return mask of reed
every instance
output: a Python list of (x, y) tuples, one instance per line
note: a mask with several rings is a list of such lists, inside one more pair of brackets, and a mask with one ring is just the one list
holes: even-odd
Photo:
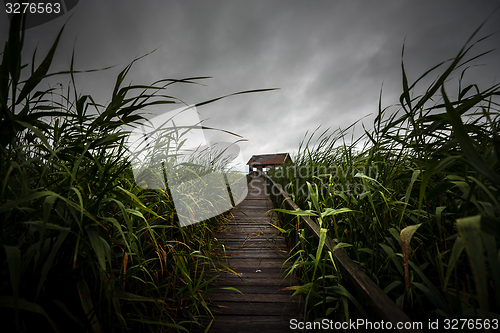
[[(124, 85), (126, 77), (135, 60), (118, 75), (109, 103), (101, 106), (90, 95), (78, 95), (74, 75), (73, 57), (69, 71), (49, 74), (50, 66), (64, 28), (60, 31), (48, 53), (39, 64), (24, 65), (21, 54), (25, 32), (22, 28), (23, 17), (14, 15), (0, 68), (0, 257), (0, 299), (2, 326), (10, 331), (100, 332), (123, 331), (143, 332), (190, 331), (210, 322), (212, 314), (206, 301), (213, 289), (210, 285), (221, 269), (217, 266), (219, 248), (213, 241), (213, 234), (223, 226), (226, 217), (222, 215), (184, 228), (180, 227), (169, 189), (147, 189), (136, 186), (126, 141), (131, 129), (144, 121), (144, 108), (180, 102), (164, 93), (170, 85), (178, 83), (195, 83), (205, 78), (163, 79), (148, 85)], [(52, 75), (70, 75), (71, 83), (62, 93), (60, 89), (37, 90), (38, 85)], [(217, 169), (216, 157), (209, 162), (198, 165), (196, 172), (200, 175)], [(180, 136), (174, 127), (168, 134), (173, 139)], [(198, 105), (213, 102), (221, 97)]]
[[(340, 243), (366, 273), (415, 321), (442, 318), (498, 319), (500, 312), (500, 267), (498, 258), (500, 231), (500, 172), (499, 107), (500, 83), (483, 89), (476, 84), (462, 85), (467, 73), (474, 71), (474, 62), (490, 52), (472, 54), (484, 38), (476, 39), (479, 28), (453, 59), (439, 63), (410, 84), (402, 61), (402, 91), (397, 109), (379, 107), (373, 126), (357, 139), (349, 141), (348, 134), (351, 128), (335, 130), (316, 131), (306, 135), (293, 159), (294, 163), (271, 171), (270, 176), (283, 186), (296, 203), (321, 226), (330, 237)], [(305, 314), (311, 319), (329, 318), (346, 319), (350, 313), (362, 313), (362, 304), (356, 303), (345, 287), (330, 253), (318, 254), (322, 244), (292, 218), (298, 212), (278, 210), (291, 216), (283, 220), (293, 249), (291, 273), (299, 273), (303, 282), (294, 289), (307, 295)], [(421, 94), (415, 86), (432, 75), (437, 76)], [(457, 96), (453, 97), (446, 92), (454, 77), (457, 81)]]

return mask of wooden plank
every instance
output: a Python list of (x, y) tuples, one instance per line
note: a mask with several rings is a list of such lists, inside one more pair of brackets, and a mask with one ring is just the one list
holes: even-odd
[(211, 327), (211, 331), (219, 333), (275, 333), (290, 332), (290, 320), (297, 319), (297, 317), (288, 315), (278, 316), (262, 315), (258, 316), (244, 315), (221, 315), (216, 317), (216, 319)]
[(286, 244), (281, 239), (276, 237), (276, 235), (270, 234), (265, 234), (263, 235), (259, 235), (260, 237), (253, 236), (251, 237), (242, 237), (238, 235), (228, 235), (224, 238), (218, 238), (220, 245), (224, 244), (225, 247), (231, 246), (235, 246), (236, 242), (239, 242), (239, 246), (244, 247), (251, 243), (259, 244), (264, 247), (266, 241), (270, 245), (286, 248)]
[(255, 220), (242, 220), (236, 221), (233, 223), (229, 223), (224, 227), (227, 228), (239, 228), (237, 227), (244, 228), (242, 227), (249, 228), (262, 228), (262, 227), (270, 229), (278, 230), (280, 230), (276, 227), (280, 225), (275, 221), (270, 220), (268, 216), (266, 218)]
[(266, 258), (266, 260), (262, 260), (262, 258), (249, 258), (233, 257), (229, 257), (222, 260), (223, 263), (232, 268), (247, 267), (252, 267), (258, 269), (264, 267), (272, 267), (281, 266), (284, 262), (282, 258)]
[(273, 243), (267, 243), (255, 242), (250, 240), (242, 239), (229, 239), (231, 240), (226, 240), (224, 244), (227, 252), (228, 249), (235, 250), (263, 250), (274, 249), (277, 251), (283, 251), (288, 254), (285, 244), (281, 243), (271, 244)]
[[(277, 243), (273, 244), (265, 239), (261, 240), (257, 240), (245, 238), (229, 238), (224, 240), (224, 244), (226, 249), (231, 248), (240, 248), (244, 249), (255, 248), (277, 248)], [(279, 244), (285, 251), (286, 249), (285, 244), (280, 242)]]
[(234, 241), (238, 240), (247, 241), (258, 241), (274, 243), (277, 242), (281, 243), (282, 242), (286, 243), (279, 234), (269, 233), (263, 233), (259, 232), (255, 233), (247, 233), (249, 232), (241, 233), (233, 232), (222, 235), (216, 235), (217, 242), (223, 243), (226, 241)]
[[(235, 302), (221, 301), (216, 304), (221, 308), (215, 308), (221, 313), (227, 315), (248, 315), (257, 316), (274, 315), (278, 317), (278, 319), (280, 315), (285, 315), (297, 305), (296, 303), (289, 303), (285, 302), (281, 303), (273, 302), (243, 302), (239, 301)], [(216, 311), (214, 308), (212, 311)]]
[(280, 259), (282, 263), (286, 260), (287, 256), (282, 254), (272, 253), (273, 252), (268, 253), (265, 255), (263, 255), (259, 253), (228, 253), (226, 252), (225, 256), (228, 258), (238, 259), (242, 260), (255, 259), (259, 260), (276, 259)]
[(219, 241), (224, 238), (226, 241), (230, 241), (230, 239), (234, 238), (239, 240), (240, 239), (252, 241), (265, 242), (272, 243), (279, 242), (286, 243), (282, 236), (278, 234), (278, 236), (272, 235), (272, 234), (268, 236), (259, 232), (253, 233), (232, 233), (228, 232), (225, 234), (218, 234), (214, 237)]
[(234, 228), (232, 229), (239, 228), (250, 228), (265, 227), (271, 229), (269, 230), (274, 230), (278, 231), (280, 230), (276, 228), (277, 225), (272, 222), (270, 222), (267, 220), (263, 223), (257, 223), (253, 221), (241, 221), (237, 223), (227, 224), (227, 225), (224, 230)]
[[(234, 287), (242, 293), (237, 292), (233, 290), (221, 289), (213, 290), (212, 294), (220, 292), (221, 293), (225, 292), (230, 295), (235, 294), (243, 300), (244, 297), (254, 294), (264, 294), (273, 296), (280, 295), (285, 295), (289, 297), (294, 293), (289, 290), (285, 290), (284, 287), (278, 289), (273, 286), (255, 285), (241, 285), (243, 286)], [(220, 286), (223, 288), (228, 286)]]
[(231, 302), (239, 302), (243, 301), (248, 302), (273, 303), (289, 303), (287, 302), (296, 303), (300, 302), (298, 297), (291, 297), (291, 293), (289, 294), (284, 293), (280, 294), (260, 293), (255, 293), (251, 294), (247, 293), (242, 295), (234, 292), (230, 293), (224, 292), (212, 292), (209, 297), (210, 301)]
[(265, 230), (251, 229), (252, 230), (235, 228), (233, 229), (228, 229), (225, 235), (217, 235), (215, 236), (219, 241), (225, 239), (239, 239), (243, 240), (247, 239), (251, 239), (255, 237), (262, 236), (261, 240), (262, 239), (269, 239), (278, 238), (282, 236), (276, 231), (269, 230)]
[[(239, 235), (243, 238), (247, 237), (249, 235), (256, 235), (254, 236), (263, 235), (269, 235), (267, 236), (279, 235), (279, 231), (273, 228), (273, 229), (267, 228), (269, 229), (261, 228), (249, 228), (233, 227), (235, 228), (230, 228), (226, 230), (226, 234), (225, 235), (230, 235), (232, 236), (234, 234)], [(222, 239), (223, 235), (216, 235), (215, 237), (218, 239)]]
[[(261, 267), (257, 268), (252, 267), (248, 266), (244, 267), (239, 267), (235, 269), (235, 272), (245, 274), (245, 276), (250, 276), (254, 275), (257, 277), (261, 275), (264, 275), (269, 273), (274, 275), (275, 276), (283, 276), (284, 278), (287, 269), (280, 266), (275, 266), (264, 268)], [(234, 273), (228, 271), (227, 275), (234, 275)]]
[(258, 247), (226, 247), (226, 254), (229, 250), (231, 254), (235, 254), (242, 255), (242, 254), (261, 255), (261, 257), (268, 257), (271, 255), (278, 255), (282, 257), (288, 258), (288, 253), (286, 249), (275, 247), (264, 247), (260, 246)]
[(230, 286), (253, 285), (278, 286), (286, 287), (291, 285), (290, 279), (286, 278), (281, 278), (279, 274), (275, 275), (278, 277), (269, 277), (269, 275), (257, 277), (253, 275), (248, 277), (245, 273), (236, 272), (241, 276), (237, 276), (233, 274), (225, 277), (219, 277), (217, 283), (218, 286)]
[(272, 229), (277, 230), (276, 225), (268, 218), (270, 217), (264, 217), (266, 218), (262, 218), (251, 220), (242, 220), (234, 221), (233, 223), (229, 223), (224, 227), (227, 228), (256, 228), (254, 229), (261, 228), (266, 228), (272, 230)]
[[(262, 244), (258, 243), (246, 242), (245, 240), (241, 239), (240, 244), (236, 244), (232, 240), (230, 244), (226, 244), (225, 245), (225, 251), (234, 251), (232, 250), (239, 251), (258, 251), (256, 250), (266, 251), (270, 249), (273, 249), (279, 252), (284, 252), (288, 256), (288, 252), (284, 244)], [(245, 245), (242, 245), (243, 242), (245, 242)]]

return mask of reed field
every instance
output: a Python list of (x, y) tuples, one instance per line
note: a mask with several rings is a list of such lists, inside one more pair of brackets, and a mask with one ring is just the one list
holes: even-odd
[[(64, 27), (45, 56), (35, 55), (27, 61), (21, 58), (24, 35), (21, 16), (14, 16), (0, 65), (0, 311), (2, 329), (14, 332), (48, 331), (61, 332), (151, 332), (209, 330), (213, 315), (207, 302), (220, 269), (221, 245), (214, 242), (214, 233), (222, 229), (228, 216), (224, 214), (181, 228), (170, 189), (137, 186), (127, 141), (132, 128), (144, 123), (146, 109), (182, 103), (166, 92), (172, 84), (195, 84), (205, 78), (163, 79), (148, 85), (126, 85), (128, 72), (137, 58), (118, 75), (108, 103), (102, 105), (89, 95), (79, 94), (74, 75), (87, 75), (74, 69), (74, 54), (68, 71), (57, 73), (48, 72)], [(473, 320), (489, 331), (500, 318), (500, 112), (499, 107), (500, 83), (487, 88), (461, 83), (485, 53), (474, 53), (483, 39), (477, 37), (479, 28), (455, 57), (430, 69), (410, 83), (402, 61), (402, 90), (398, 109), (379, 107), (372, 127), (354, 140), (348, 135), (356, 124), (336, 130), (315, 130), (304, 137), (291, 164), (269, 170), (269, 176), (281, 185), (302, 210), (296, 211), (277, 209), (283, 223), (280, 227), (291, 249), (287, 274), (296, 274), (301, 284), (288, 288), (304, 296), (303, 309), (305, 320), (373, 318), (362, 299), (357, 298), (343, 279), (331, 253), (323, 250), (326, 236), (330, 236), (389, 297), (413, 320), (423, 322), (440, 318)], [(200, 151), (192, 160), (179, 162), (174, 159), (189, 128), (171, 127), (162, 132), (151, 153), (152, 157), (173, 148), (172, 161), (161, 167), (183, 164), (189, 166), (174, 174), (179, 183), (224, 169), (230, 159), (223, 151)], [(53, 75), (70, 76), (69, 87), (38, 90)], [(319, 241), (297, 218), (298, 214), (312, 217), (322, 229)], [(194, 200), (186, 214), (196, 215), (201, 210), (213, 209), (208, 201)], [(420, 92), (416, 83), (427, 82), (431, 76), (435, 79)], [(453, 97), (446, 92), (453, 84), (458, 93)], [(200, 188), (186, 189), (195, 199)], [(263, 89), (237, 93), (233, 95), (271, 90)], [(228, 96), (196, 104), (201, 106)]]
[[(475, 52), (484, 39), (477, 38), (479, 28), (453, 59), (445, 61), (428, 70), (414, 82), (409, 82), (402, 60), (402, 91), (397, 109), (379, 107), (372, 128), (366, 129), (361, 137), (352, 139), (350, 133), (354, 125), (336, 130), (317, 130), (305, 136), (291, 164), (273, 169), (268, 173), (300, 207), (301, 211), (277, 209), (284, 222), (282, 227), (293, 250), (288, 261), (293, 264), (287, 273), (299, 276), (300, 285), (290, 288), (305, 296), (304, 314), (308, 320), (367, 318), (374, 320), (362, 300), (353, 295), (343, 279), (330, 252), (322, 252), (326, 234), (335, 240), (359, 266), (412, 320), (424, 322), (424, 331), (429, 320), (442, 319), (472, 319), (472, 327), (493, 330), (500, 317), (500, 165), (499, 107), (500, 83), (486, 88), (475, 84), (463, 85), (463, 81), (485, 54)], [(298, 222), (297, 215), (308, 215), (321, 227), (322, 237), (318, 240), (306, 226)], [(417, 84), (430, 79), (432, 83), (418, 91)], [(447, 93), (451, 86), (459, 92), (455, 97)]]
[[(221, 269), (217, 264), (220, 246), (214, 244), (214, 233), (222, 227), (227, 217), (222, 215), (182, 228), (168, 189), (143, 188), (136, 185), (126, 142), (131, 128), (143, 122), (145, 108), (180, 102), (164, 93), (171, 84), (193, 84), (203, 79), (161, 80), (149, 85), (124, 85), (133, 62), (118, 75), (108, 103), (102, 106), (89, 95), (78, 95), (74, 75), (87, 75), (74, 70), (73, 57), (70, 68), (65, 72), (50, 74), (49, 69), (64, 28), (60, 31), (48, 53), (36, 62), (35, 54), (27, 66), (21, 57), (24, 34), (21, 17), (13, 16), (8, 40), (3, 50), (0, 74), (0, 297), (2, 331), (15, 332), (49, 331), (60, 332), (140, 332), (191, 331), (211, 322), (213, 318), (205, 299), (214, 290), (210, 285)], [(220, 153), (213, 153), (202, 162), (191, 161), (192, 168), (185, 168), (181, 180), (188, 173), (210, 173), (219, 168), (223, 161)], [(61, 92), (61, 88), (36, 89), (52, 75), (70, 76), (70, 85)], [(162, 133), (163, 142), (176, 142), (175, 149), (179, 149), (185, 130), (173, 127)], [(206, 209), (207, 202), (189, 206), (191, 210)], [(164, 145), (155, 149), (172, 147)]]

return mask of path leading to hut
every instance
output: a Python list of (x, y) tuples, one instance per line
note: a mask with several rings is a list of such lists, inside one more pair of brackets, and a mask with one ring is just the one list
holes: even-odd
[(273, 213), (267, 213), (272, 208), (272, 204), (264, 189), (264, 180), (259, 177), (252, 179), (249, 185), (249, 193), (244, 201), (232, 210), (234, 216), (228, 224), (228, 229), (216, 236), (219, 241), (223, 242), (226, 255), (221, 262), (239, 274), (223, 273), (215, 282), (217, 286), (237, 288), (243, 294), (227, 290), (216, 290), (210, 296), (210, 300), (221, 308), (215, 307), (211, 310), (216, 317), (209, 332), (285, 332), (290, 331), (290, 319), (301, 319), (298, 298), (290, 299), (292, 292), (282, 289), (288, 286), (297, 285), (297, 281), (289, 277), (285, 278), (284, 270), (291, 265), (284, 265), (288, 254), (284, 238), (280, 235), (278, 230), (269, 223), (278, 224)]

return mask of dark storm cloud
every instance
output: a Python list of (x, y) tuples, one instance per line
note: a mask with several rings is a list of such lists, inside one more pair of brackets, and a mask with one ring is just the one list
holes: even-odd
[[(190, 104), (243, 90), (278, 87), (276, 91), (231, 97), (199, 108), (200, 112), (210, 126), (233, 131), (247, 138), (250, 142), (241, 144), (245, 160), (253, 154), (293, 151), (306, 131), (311, 131), (320, 125), (333, 128), (344, 127), (377, 110), (379, 94), (383, 84), (383, 106), (397, 103), (401, 88), (401, 49), (405, 42), (405, 64), (410, 81), (414, 81), (430, 67), (455, 55), (472, 33), (498, 5), (496, 1), (268, 1), (190, 1), (80, 1), (63, 37), (64, 46), (57, 58), (57, 70), (66, 68), (76, 39), (77, 68), (96, 68), (117, 64), (116, 68), (104, 72), (78, 76), (78, 82), (83, 92), (95, 95), (102, 103), (108, 99), (117, 73), (135, 58), (157, 48), (155, 52), (135, 64), (128, 79), (136, 83), (149, 83), (162, 78), (180, 78), (194, 76), (213, 76), (203, 85), (179, 85), (168, 92)], [(497, 53), (484, 59), (491, 65), (470, 73), (467, 79), (487, 86), (492, 84), (499, 69)], [(32, 38), (28, 40), (32, 49), (38, 40), (52, 40), (65, 19), (58, 20), (30, 30)], [(498, 28), (499, 11), (483, 27), (480, 37)], [(476, 53), (500, 45), (498, 33), (479, 46)], [(211, 141), (234, 139), (211, 133)], [(368, 117), (363, 121), (368, 128), (372, 118)], [(0, 31), (5, 37), (5, 26), (3, 22)]]

